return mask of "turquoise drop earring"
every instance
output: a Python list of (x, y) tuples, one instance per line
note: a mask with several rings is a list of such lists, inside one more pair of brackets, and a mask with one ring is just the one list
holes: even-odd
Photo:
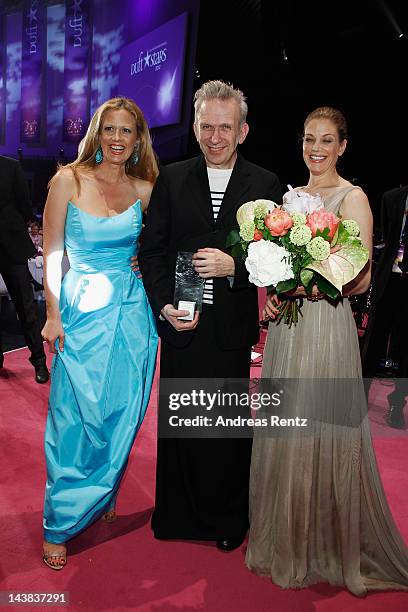
[(98, 165), (99, 164), (103, 161), (103, 155), (101, 147), (99, 146), (96, 152), (95, 157), (95, 161)]

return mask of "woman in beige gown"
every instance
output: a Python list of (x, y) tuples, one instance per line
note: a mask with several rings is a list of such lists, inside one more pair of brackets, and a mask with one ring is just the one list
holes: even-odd
[[(369, 590), (408, 589), (408, 550), (395, 525), (384, 494), (372, 445), (362, 380), (358, 336), (349, 301), (341, 297), (335, 304), (323, 298), (315, 286), (312, 300), (305, 300), (297, 326), (270, 323), (263, 359), (262, 379), (293, 378), (290, 411), (306, 417), (311, 405), (306, 399), (311, 388), (305, 379), (313, 379), (315, 398), (327, 397), (318, 407), (313, 406), (313, 416), (306, 429), (295, 428), (288, 434), (270, 436), (255, 431), (252, 456), (250, 491), (250, 531), (245, 564), (257, 574), (269, 576), (275, 584), (285, 588), (301, 588), (320, 582), (346, 586), (354, 595), (363, 596)], [(310, 173), (307, 186), (299, 189), (313, 195), (320, 193), (327, 210), (357, 220), (363, 242), (371, 250), (372, 218), (367, 198), (362, 190), (340, 177), (336, 169), (338, 157), (343, 154), (347, 141), (346, 125), (343, 115), (335, 109), (324, 107), (311, 112), (304, 123), (303, 156)], [(368, 264), (358, 277), (343, 288), (343, 296), (366, 292), (370, 281), (370, 270)], [(273, 320), (277, 301), (271, 296), (266, 303), (266, 315)], [(305, 295), (299, 287), (295, 295)]]

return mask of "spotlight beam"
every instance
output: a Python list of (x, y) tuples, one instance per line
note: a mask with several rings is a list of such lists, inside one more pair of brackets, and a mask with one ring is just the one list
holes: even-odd
[(376, 0), (377, 4), (382, 11), (385, 15), (396, 34), (398, 38), (403, 38), (404, 34), (401, 29), (396, 19), (388, 5), (384, 0)]

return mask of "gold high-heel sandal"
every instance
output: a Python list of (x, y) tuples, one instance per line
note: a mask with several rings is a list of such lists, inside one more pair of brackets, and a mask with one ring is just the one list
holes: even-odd
[(117, 516), (115, 508), (112, 509), (106, 512), (102, 515), (102, 520), (108, 523), (110, 523), (114, 522), (117, 518)]
[[(43, 549), (43, 562), (50, 568), (57, 571), (61, 570), (66, 566), (67, 560), (66, 550), (59, 552), (48, 552)], [(62, 562), (55, 564), (49, 562), (53, 559), (60, 559)]]

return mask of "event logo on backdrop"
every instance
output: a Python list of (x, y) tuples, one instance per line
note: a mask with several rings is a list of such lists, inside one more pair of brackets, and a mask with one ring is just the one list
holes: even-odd
[(119, 82), (119, 94), (134, 99), (143, 111), (150, 128), (178, 123), (181, 117), (187, 18), (187, 13), (183, 13), (123, 48), (120, 55)]
[(45, 13), (43, 3), (39, 0), (25, 0), (23, 7), (22, 57), (21, 102), (20, 139), (22, 143), (29, 143), (40, 144), (42, 137), (44, 100), (43, 73), (44, 38), (44, 17)]
[(89, 122), (89, 62), (91, 42), (91, 29), (90, 25), (91, 15), (91, 0), (69, 0), (66, 4), (65, 33), (64, 99), (63, 128), (63, 142), (70, 142), (79, 143), (84, 136)]

